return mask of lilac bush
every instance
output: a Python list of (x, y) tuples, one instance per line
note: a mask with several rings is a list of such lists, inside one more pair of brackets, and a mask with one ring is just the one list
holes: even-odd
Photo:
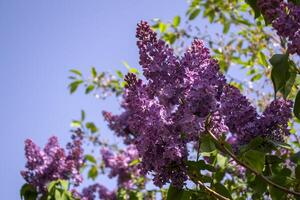
[(140, 55), (140, 61), (146, 81), (138, 78), (133, 74), (128, 74), (125, 78), (126, 84), (122, 105), (124, 112), (117, 116), (104, 111), (104, 115), (110, 126), (119, 136), (124, 136), (129, 143), (135, 144), (142, 160), (140, 166), (143, 174), (151, 173), (154, 177), (154, 182), (157, 186), (161, 186), (168, 182), (180, 187), (184, 184), (188, 177), (185, 163), (188, 156), (187, 144), (191, 142), (197, 142), (205, 132), (205, 123), (210, 115), (210, 128), (215, 135), (230, 133), (235, 145), (239, 146), (247, 143), (256, 136), (267, 137), (281, 142), (288, 133), (287, 123), (291, 116), (291, 102), (283, 99), (274, 100), (263, 114), (259, 115), (256, 110), (239, 90), (227, 84), (224, 76), (220, 73), (217, 61), (212, 58), (201, 40), (195, 39), (182, 58), (174, 55), (173, 50), (163, 41), (159, 39), (147, 23), (142, 21), (138, 26), (137, 31), (138, 44)]
[[(252, 140), (258, 137), (265, 141), (271, 141), (275, 143), (283, 143), (290, 132), (288, 123), (292, 116), (291, 112), (292, 102), (280, 97), (274, 99), (265, 109), (262, 113), (241, 93), (239, 89), (228, 83), (225, 77), (221, 72), (218, 61), (211, 56), (203, 41), (196, 38), (182, 56), (176, 55), (171, 47), (157, 36), (147, 22), (141, 21), (138, 25), (136, 34), (141, 66), (143, 71), (144, 78), (139, 78), (137, 74), (129, 73), (124, 77), (125, 85), (121, 104), (122, 113), (115, 115), (107, 111), (103, 111), (104, 118), (116, 135), (122, 138), (126, 147), (122, 150), (115, 152), (107, 145), (100, 143), (100, 152), (104, 171), (108, 173), (108, 178), (117, 178), (117, 189), (111, 191), (103, 185), (97, 182), (85, 187), (80, 193), (77, 187), (83, 180), (80, 170), (87, 166), (83, 157), (82, 141), (84, 137), (83, 132), (75, 131), (72, 137), (72, 142), (67, 144), (66, 149), (61, 148), (56, 137), (51, 137), (43, 150), (29, 139), (25, 143), (25, 153), (27, 160), (26, 169), (21, 172), (24, 179), (40, 193), (45, 194), (50, 182), (58, 180), (68, 180), (72, 183), (71, 193), (73, 199), (91, 200), (99, 198), (106, 200), (118, 199), (122, 190), (131, 193), (122, 199), (130, 199), (134, 192), (146, 189), (147, 177), (151, 177), (154, 184), (161, 188), (168, 183), (177, 190), (182, 190), (187, 187), (187, 181), (195, 182), (197, 192), (200, 187), (211, 192), (206, 185), (201, 182), (199, 177), (206, 177), (210, 186), (216, 190), (222, 186), (216, 184), (232, 182), (230, 175), (245, 179), (247, 170), (264, 179), (268, 179), (261, 173), (267, 164), (265, 153), (260, 152), (256, 149), (245, 153), (245, 149)], [(297, 38), (297, 33), (292, 33), (295, 29), (286, 29), (292, 24), (284, 24), (287, 17), (299, 24), (297, 7), (281, 1), (259, 1), (258, 4), (266, 18), (277, 29), (278, 33), (289, 39), (289, 53), (298, 53)], [(231, 169), (218, 176), (218, 183), (212, 180), (212, 173), (229, 165), (227, 158), (216, 150), (231, 155)], [(246, 155), (242, 160), (234, 154), (240, 151)], [(96, 160), (89, 159), (96, 169), (100, 168)], [(228, 150), (227, 143), (233, 147), (234, 151)], [(196, 160), (192, 157), (195, 153), (196, 148)], [(202, 149), (206, 154), (201, 157)], [(290, 13), (286, 14), (286, 9), (290, 9)], [(273, 150), (272, 155), (279, 154)], [(278, 165), (276, 170), (282, 167)], [(222, 162), (217, 160), (221, 157)], [(142, 177), (142, 181), (137, 180)]]

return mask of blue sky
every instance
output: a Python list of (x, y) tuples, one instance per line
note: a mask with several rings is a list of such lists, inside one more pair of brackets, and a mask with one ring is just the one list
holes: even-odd
[(135, 28), (138, 21), (142, 19), (149, 20), (153, 18), (159, 18), (170, 21), (177, 14), (184, 15), (188, 5), (184, 0), (105, 0), (90, 0), (86, 1), (72, 0), (53, 0), (49, 1), (41, 0), (0, 0), (0, 56), (0, 83), (1, 98), (0, 102), (1, 114), (0, 118), (1, 130), (0, 150), (2, 161), (0, 165), (1, 189), (1, 199), (19, 200), (19, 190), (23, 182), (19, 172), (25, 166), (24, 151), (24, 139), (31, 138), (40, 145), (44, 145), (48, 137), (56, 134), (64, 144), (69, 138), (70, 121), (75, 118), (79, 118), (81, 109), (85, 109), (90, 120), (100, 124), (102, 134), (108, 134), (108, 130), (101, 121), (101, 110), (117, 109), (116, 104), (107, 101), (102, 102), (90, 96), (86, 96), (81, 92), (71, 96), (67, 91), (69, 69), (76, 68), (86, 73), (93, 64), (99, 71), (113, 71), (117, 69), (123, 69), (122, 61), (126, 60), (131, 66), (138, 66), (138, 57), (135, 39)]

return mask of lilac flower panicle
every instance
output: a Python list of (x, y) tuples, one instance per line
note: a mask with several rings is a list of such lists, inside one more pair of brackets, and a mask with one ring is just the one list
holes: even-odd
[(230, 132), (232, 133), (234, 137), (237, 137), (236, 140), (237, 143), (248, 143), (252, 139), (257, 136), (259, 132), (256, 127), (256, 122), (258, 118), (258, 115), (255, 108), (251, 105), (249, 101), (246, 97), (242, 95), (238, 89), (232, 86), (226, 86), (223, 90), (221, 97), (221, 105), (220, 109), (221, 115), (225, 117), (225, 123), (228, 127)]
[[(104, 117), (108, 121), (110, 128), (114, 130), (117, 135), (124, 137), (126, 144), (134, 144), (142, 163), (138, 165), (142, 174), (149, 174), (153, 175), (154, 184), (160, 187), (169, 182), (178, 187), (182, 187), (187, 179), (186, 163), (188, 156), (187, 144), (198, 142), (200, 137), (205, 131), (205, 123), (210, 115), (210, 129), (217, 136), (229, 133), (229, 141), (237, 147), (248, 142), (253, 138), (261, 134), (265, 137), (282, 134), (278, 127), (271, 125), (280, 121), (280, 130), (284, 129), (289, 117), (289, 110), (285, 109), (284, 100), (273, 104), (266, 110), (264, 115), (260, 116), (246, 97), (242, 95), (238, 89), (227, 84), (224, 75), (220, 72), (218, 63), (210, 56), (209, 51), (200, 39), (195, 39), (182, 58), (175, 55), (170, 47), (160, 40), (147, 23), (142, 21), (138, 26), (137, 31), (138, 46), (140, 55), (140, 61), (146, 81), (140, 80), (135, 74), (129, 74), (125, 77), (126, 87), (124, 92), (122, 106), (124, 112), (119, 115), (113, 115), (108, 112), (104, 112)], [(107, 166), (111, 167), (111, 176), (115, 176), (120, 173), (116, 163), (120, 166), (126, 166), (125, 158), (114, 155), (103, 149), (102, 154)], [(261, 122), (271, 115), (272, 111), (279, 108), (287, 112), (279, 119), (270, 119), (271, 123), (265, 124)], [(273, 131), (261, 130), (267, 127)], [(284, 131), (284, 136), (288, 133)]]
[(95, 183), (83, 189), (81, 194), (77, 193), (81, 200), (93, 200), (98, 199), (96, 195), (102, 200), (117, 200), (116, 191), (110, 191), (104, 186), (98, 183)]
[(257, 4), (261, 11), (267, 22), (272, 24), (273, 28), (277, 31), (278, 36), (285, 37), (288, 41), (288, 52), (292, 54), (296, 53), (296, 54), (300, 55), (300, 6), (292, 3), (292, 2), (287, 3), (286, 1), (282, 0), (257, 0)]
[(140, 171), (138, 167), (136, 166), (130, 166), (130, 163), (134, 160), (139, 158), (137, 148), (133, 145), (129, 145), (125, 150), (117, 154), (112, 153), (108, 148), (102, 148), (101, 151), (103, 162), (104, 160), (105, 167), (110, 169), (109, 178), (117, 177), (117, 180), (118, 186), (127, 189), (134, 189), (134, 183), (132, 178), (141, 176), (140, 175)]
[(292, 106), (292, 102), (288, 100), (281, 99), (277, 99), (272, 102), (266, 109), (263, 113), (260, 120), (260, 127), (262, 134), (266, 137), (271, 139), (275, 141), (282, 142), (284, 141), (284, 137), (289, 135), (288, 122), (288, 121), (292, 116), (291, 112)]
[(45, 191), (48, 183), (55, 180), (62, 179), (70, 180), (76, 185), (83, 181), (79, 171), (83, 163), (82, 159), (82, 155), (81, 140), (73, 140), (73, 142), (69, 144), (68, 148), (68, 152), (61, 148), (56, 137), (54, 136), (49, 138), (48, 142), (43, 150), (41, 149), (28, 138), (25, 142), (25, 153), (27, 161), (25, 170), (21, 171), (21, 174), (26, 181), (30, 184), (37, 188), (41, 192)]

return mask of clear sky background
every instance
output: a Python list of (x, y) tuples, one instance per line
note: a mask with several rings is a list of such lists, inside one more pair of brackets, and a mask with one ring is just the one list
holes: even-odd
[(85, 109), (89, 119), (101, 125), (101, 134), (108, 134), (107, 130), (101, 122), (101, 110), (117, 109), (116, 104), (107, 101), (103, 102), (79, 92), (74, 95), (70, 95), (67, 88), (68, 82), (68, 69), (75, 68), (87, 73), (92, 65), (96, 67), (98, 71), (113, 71), (117, 69), (123, 69), (122, 61), (126, 60), (134, 68), (138, 63), (138, 57), (135, 38), (136, 23), (142, 19), (147, 20), (158, 17), (164, 20), (171, 20), (177, 14), (183, 15), (189, 5), (183, 0), (59, 0), (0, 0), (0, 89), (1, 95), (0, 104), (1, 112), (0, 119), (1, 129), (0, 152), (1, 156), (0, 171), (0, 183), (1, 193), (0, 198), (6, 200), (19, 200), (19, 189), (24, 182), (19, 172), (25, 166), (24, 149), (24, 139), (31, 138), (40, 145), (44, 145), (48, 138), (53, 135), (57, 135), (63, 144), (69, 139), (70, 121), (80, 117), (80, 110)]

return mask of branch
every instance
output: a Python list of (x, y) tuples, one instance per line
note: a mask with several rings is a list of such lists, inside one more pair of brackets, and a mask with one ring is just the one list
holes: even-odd
[(219, 141), (213, 133), (208, 129), (206, 129), (207, 133), (220, 145), (221, 149), (224, 152), (231, 156), (236, 162), (237, 163), (242, 166), (246, 168), (256, 175), (262, 178), (265, 182), (274, 187), (286, 193), (292, 194), (296, 196), (300, 196), (300, 193), (290, 190), (289, 189), (275, 183), (271, 180), (259, 172), (249, 166), (248, 164), (244, 163), (237, 158), (224, 144), (223, 142), (220, 143)]
[(223, 196), (215, 191), (208, 187), (203, 183), (199, 180), (193, 180), (192, 176), (191, 179), (195, 184), (196, 184), (203, 188), (209, 195), (215, 197), (216, 199), (223, 200), (231, 200), (228, 198)]

